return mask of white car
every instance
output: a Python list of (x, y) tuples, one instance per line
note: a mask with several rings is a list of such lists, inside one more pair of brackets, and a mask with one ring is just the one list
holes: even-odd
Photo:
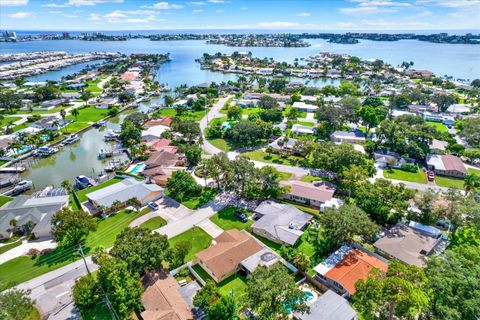
[(159, 209), (159, 207), (157, 203), (153, 202), (149, 202), (148, 205), (151, 209), (155, 211)]

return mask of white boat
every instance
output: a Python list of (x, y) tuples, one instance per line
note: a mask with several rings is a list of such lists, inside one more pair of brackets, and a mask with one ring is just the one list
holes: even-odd
[(40, 147), (33, 152), (34, 156), (41, 157), (46, 157), (58, 152), (58, 150), (57, 148), (49, 147)]
[(80, 137), (76, 134), (72, 134), (63, 141), (64, 144), (71, 144), (80, 140)]
[(117, 140), (117, 139), (119, 136), (119, 134), (111, 130), (109, 130), (104, 136), (104, 140), (107, 141), (112, 141)]

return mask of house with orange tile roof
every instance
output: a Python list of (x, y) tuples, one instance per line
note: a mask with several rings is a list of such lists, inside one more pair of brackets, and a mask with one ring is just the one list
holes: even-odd
[(356, 292), (355, 283), (359, 280), (366, 280), (373, 269), (378, 269), (382, 271), (387, 271), (388, 267), (388, 261), (380, 256), (358, 245), (350, 246), (344, 245), (315, 267), (314, 269), (316, 273), (315, 278), (333, 290), (341, 294), (352, 295)]
[(190, 307), (179, 292), (180, 286), (173, 276), (165, 271), (157, 273), (147, 273), (142, 279), (142, 283), (144, 287), (144, 292), (142, 296), (142, 303), (145, 309), (141, 314), (142, 319), (147, 320), (193, 320), (194, 316)]
[(261, 251), (264, 247), (262, 244), (247, 232), (234, 229), (224, 231), (224, 232), (214, 239), (215, 244), (201, 251), (196, 254), (198, 264), (218, 283), (241, 270), (241, 262)]

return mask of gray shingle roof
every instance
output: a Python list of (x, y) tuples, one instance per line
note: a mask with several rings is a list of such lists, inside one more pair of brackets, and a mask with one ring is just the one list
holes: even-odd
[(330, 290), (328, 290), (315, 301), (310, 307), (310, 313), (305, 313), (303, 314), (299, 313), (295, 313), (295, 317), (301, 320), (350, 320), (357, 319), (357, 315), (353, 308), (349, 305), (348, 301), (334, 292)]
[(262, 202), (254, 211), (263, 216), (254, 223), (252, 227), (258, 229), (262, 229), (275, 237), (282, 242), (290, 244), (294, 244), (303, 233), (303, 231), (301, 231), (307, 222), (311, 220), (313, 216), (309, 214), (305, 213), (294, 207), (286, 204), (282, 204), (269, 200)]

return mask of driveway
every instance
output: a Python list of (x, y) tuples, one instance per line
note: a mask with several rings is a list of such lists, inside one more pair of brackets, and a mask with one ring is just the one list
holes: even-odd
[(209, 234), (212, 238), (215, 238), (225, 231), (222, 229), (214, 223), (209, 219), (205, 219), (197, 225), (199, 227)]
[(129, 224), (129, 227), (136, 227), (140, 225), (150, 219), (156, 217), (160, 217), (164, 219), (169, 223), (176, 221), (186, 216), (190, 215), (193, 211), (169, 197), (165, 196), (159, 200), (155, 202), (159, 205), (159, 209), (151, 212), (140, 217), (136, 219)]

